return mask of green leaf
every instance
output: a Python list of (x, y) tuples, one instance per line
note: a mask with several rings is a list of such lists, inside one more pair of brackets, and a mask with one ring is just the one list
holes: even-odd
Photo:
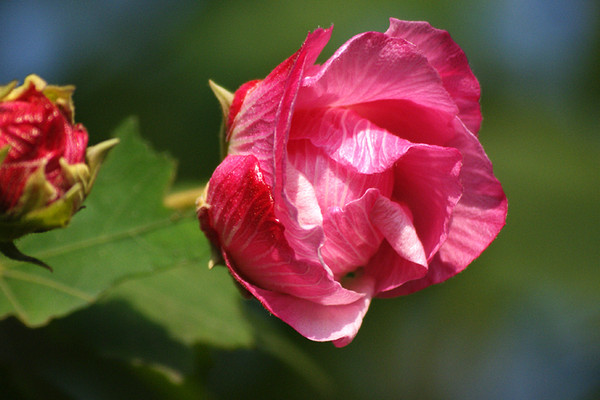
[(189, 345), (204, 343), (226, 348), (247, 347), (253, 343), (253, 330), (242, 311), (240, 294), (225, 268), (208, 269), (204, 261), (201, 265), (194, 263), (170, 269), (145, 277), (127, 281), (111, 291), (102, 303), (116, 301), (125, 301), (153, 322), (162, 325), (173, 338)]
[(173, 162), (165, 156), (155, 154), (140, 140), (136, 121), (130, 118), (116, 131), (121, 141), (108, 158), (99, 175), (96, 184), (83, 209), (74, 217), (69, 228), (28, 236), (18, 242), (19, 248), (25, 253), (43, 260), (55, 269), (53, 274), (36, 266), (0, 258), (0, 318), (14, 315), (28, 326), (42, 326), (52, 318), (63, 316), (96, 301), (103, 292), (125, 278), (187, 263), (207, 259), (208, 250), (199, 229), (191, 230), (189, 224), (197, 224), (194, 218), (167, 209), (162, 205), (163, 197), (174, 175)]

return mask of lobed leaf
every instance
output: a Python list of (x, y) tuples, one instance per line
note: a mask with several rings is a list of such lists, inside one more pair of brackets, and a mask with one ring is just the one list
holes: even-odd
[(163, 196), (174, 175), (174, 164), (168, 157), (154, 153), (139, 137), (137, 122), (130, 118), (117, 129), (116, 135), (121, 141), (102, 168), (94, 188), (83, 209), (76, 214), (68, 228), (28, 236), (18, 242), (19, 248), (26, 253), (43, 260), (54, 268), (53, 274), (36, 266), (0, 258), (0, 318), (14, 315), (28, 326), (41, 326), (53, 318), (66, 315), (96, 301), (104, 291), (126, 278), (206, 258), (207, 251), (198, 228), (195, 233), (185, 226), (191, 219), (165, 208), (162, 202)]

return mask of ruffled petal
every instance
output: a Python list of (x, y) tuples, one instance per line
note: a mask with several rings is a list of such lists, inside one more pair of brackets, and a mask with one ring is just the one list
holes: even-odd
[(434, 28), (428, 22), (404, 21), (391, 18), (389, 28), (384, 34), (393, 37), (402, 38), (416, 45), (420, 52), (426, 56), (429, 62), (438, 72), (446, 89), (459, 107), (459, 116), (472, 133), (477, 133), (480, 127), (482, 117), (481, 116), (479, 101), (480, 95), (480, 85), (471, 70), (466, 56), (460, 47), (453, 41), (448, 32)]
[(198, 210), (202, 228), (216, 245), (221, 247), (224, 254), (232, 262), (227, 266), (240, 277), (240, 283), (247, 282), (267, 290), (287, 294), (321, 304), (349, 304), (361, 298), (365, 295), (343, 288), (326, 267), (318, 263), (298, 260), (284, 235), (284, 228), (274, 215), (274, 205), (269, 186), (265, 183), (260, 170), (258, 160), (252, 156), (228, 156), (218, 167), (210, 180), (205, 205)]
[[(409, 294), (433, 284), (441, 282), (453, 276), (464, 269), (491, 243), (501, 230), (505, 223), (507, 212), (507, 202), (506, 197), (500, 184), (493, 174), (492, 165), (477, 138), (463, 126), (463, 134), (458, 136), (449, 144), (459, 149), (463, 157), (463, 164), (460, 175), (463, 188), (463, 194), (453, 210), (447, 237), (430, 264), (429, 272), (424, 278), (407, 283), (388, 295), (393, 296)], [(456, 128), (460, 129), (462, 125), (461, 121), (456, 121)]]
[(365, 269), (365, 274), (373, 279), (375, 283), (375, 289), (374, 293), (377, 295), (382, 292), (389, 291), (398, 287), (410, 281), (421, 278), (427, 274), (428, 266), (421, 263), (410, 262), (407, 258), (403, 257), (390, 245), (388, 241), (384, 240), (376, 253), (371, 259)]
[[(427, 270), (427, 262), (424, 250), (412, 221), (412, 216), (407, 208), (382, 196), (377, 189), (369, 189), (363, 197), (346, 205), (343, 209), (333, 209), (325, 216), (323, 225), (326, 239), (321, 251), (323, 258), (338, 280), (342, 280), (345, 274), (366, 268), (367, 274), (375, 278), (376, 292), (396, 287), (410, 280), (424, 276)], [(381, 243), (385, 237), (385, 245)]]
[[(368, 278), (355, 282), (353, 289), (364, 294), (363, 297), (351, 303), (338, 305), (323, 305), (289, 295), (266, 290), (241, 280), (241, 284), (247, 290), (262, 303), (264, 307), (308, 339), (315, 341), (332, 341), (336, 347), (342, 347), (350, 343), (356, 335), (371, 302), (373, 287), (373, 282)], [(233, 275), (236, 279), (240, 280), (234, 271)]]
[(254, 155), (259, 161), (265, 182), (272, 188), (272, 195), (275, 201), (275, 214), (285, 227), (285, 236), (298, 258), (317, 262), (318, 258), (317, 250), (323, 238), (320, 226), (308, 226), (299, 220), (298, 211), (295, 205), (284, 193), (286, 173), (286, 148), (296, 96), (306, 67), (313, 63), (329, 39), (331, 32), (331, 28), (327, 30), (318, 29), (309, 34), (299, 50), (276, 68), (263, 80), (252, 86), (244, 89), (243, 101), (231, 123), (230, 129), (228, 154), (237, 155)]
[(332, 57), (315, 73), (315, 68), (311, 72), (316, 74), (305, 77), (298, 96), (297, 108), (311, 108), (345, 106), (380, 100), (408, 100), (417, 104), (454, 115), (458, 112), (457, 107), (442, 84), (440, 77), (436, 71), (412, 43), (377, 32), (368, 32), (353, 37), (338, 49)]
[(451, 126), (456, 115), (439, 112), (435, 109), (424, 107), (407, 100), (381, 100), (373, 102), (355, 105), (350, 108), (364, 118), (381, 128), (410, 142), (442, 146), (456, 135), (456, 131)]
[(294, 118), (290, 135), (290, 139), (308, 139), (316, 146), (324, 150), (327, 155), (337, 162), (345, 166), (350, 167), (363, 174), (370, 174), (381, 173), (391, 168), (396, 161), (413, 145), (409, 142), (392, 134), (363, 118), (352, 110), (343, 108), (328, 108), (326, 109), (314, 109), (303, 112), (297, 112)]
[(370, 218), (372, 223), (383, 235), (387, 241), (399, 256), (407, 260), (425, 267), (427, 266), (425, 251), (412, 221), (412, 216), (409, 210), (405, 207), (382, 196), (378, 196), (374, 203), (370, 213)]
[[(68, 163), (73, 164), (83, 162), (85, 158), (86, 150), (88, 142), (88, 135), (87, 131), (83, 125), (77, 123), (72, 129), (70, 134), (67, 139), (67, 142), (65, 146), (65, 151), (63, 156)], [(67, 129), (71, 129), (70, 127)]]
[[(391, 196), (394, 182), (393, 171), (391, 169), (379, 174), (362, 174), (335, 161), (327, 155), (325, 151), (313, 145), (310, 140), (291, 140), (288, 145), (288, 161), (312, 186), (322, 213), (327, 213), (331, 207), (340, 208), (349, 203), (362, 197), (369, 188), (377, 188), (383, 196)], [(294, 180), (288, 180), (286, 190), (291, 191), (297, 190), (293, 184)]]
[(324, 217), (323, 226), (325, 237), (325, 241), (321, 249), (321, 254), (324, 261), (332, 271), (337, 280), (342, 279), (345, 274), (365, 266), (379, 247), (384, 235), (372, 225), (371, 214), (373, 207), (380, 195), (379, 191), (375, 189), (369, 189), (364, 196), (347, 204), (342, 208), (332, 207)]
[(236, 103), (234, 109), (230, 111), (229, 141), (228, 154), (237, 155), (255, 155), (258, 159), (267, 183), (272, 186), (275, 163), (274, 158), (281, 145), (276, 146), (276, 128), (284, 137), (279, 139), (286, 140), (286, 127), (289, 123), (298, 88), (307, 64), (313, 62), (329, 40), (331, 33), (331, 28), (326, 30), (318, 29), (308, 35), (302, 47), (294, 54), (278, 66), (263, 80), (241, 88), (243, 96), (239, 93), (237, 98), (242, 98), (241, 104)]
[(425, 145), (415, 145), (397, 163), (395, 167), (395, 184), (392, 199), (408, 206), (411, 212), (416, 229), (428, 260), (432, 258), (446, 238), (452, 213), (462, 194), (462, 188), (460, 178), (462, 156), (457, 149)]

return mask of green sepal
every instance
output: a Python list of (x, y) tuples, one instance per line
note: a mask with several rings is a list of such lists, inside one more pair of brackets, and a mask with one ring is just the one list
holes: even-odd
[(56, 196), (56, 190), (52, 184), (47, 179), (45, 174), (46, 160), (43, 160), (33, 174), (30, 175), (26, 183), (18, 203), (10, 213), (14, 216), (17, 217), (21, 216), (45, 206), (47, 204)]
[(10, 242), (0, 242), (0, 253), (13, 260), (31, 263), (42, 267), (49, 270), (51, 273), (53, 270), (49, 265), (38, 259), (34, 257), (26, 255), (20, 251), (12, 241)]
[(119, 138), (112, 138), (114, 139), (107, 140), (93, 146), (88, 147), (86, 151), (86, 162), (89, 168), (89, 177), (84, 187), (84, 191), (87, 196), (91, 190), (97, 176), (100, 167), (111, 149), (119, 143)]
[(217, 84), (211, 80), (209, 80), (209, 85), (215, 96), (219, 102), (221, 106), (223, 117), (219, 133), (220, 155), (223, 160), (227, 154), (226, 130), (227, 128), (226, 124), (229, 114), (230, 107), (232, 103), (235, 95)]
[(0, 101), (3, 101), (4, 97), (5, 97), (16, 87), (17, 83), (17, 81), (16, 80), (11, 82), (6, 85), (0, 85)]
[(7, 156), (10, 150), (10, 145), (3, 146), (5, 147), (0, 148), (0, 166), (4, 160)]
[[(0, 241), (11, 242), (20, 237), (30, 233), (38, 233), (53, 229), (66, 227), (75, 213), (80, 209), (83, 202), (91, 190), (101, 165), (110, 150), (118, 143), (118, 139), (111, 139), (88, 148), (86, 152), (86, 163), (82, 163), (70, 165), (61, 158), (60, 163), (64, 176), (73, 186), (60, 198), (46, 206), (56, 195), (56, 190), (46, 178), (43, 164), (29, 177), (18, 204), (11, 213), (0, 217)], [(0, 158), (5, 150), (3, 147), (0, 151)]]
[(73, 215), (78, 209), (81, 202), (81, 198), (83, 190), (81, 184), (77, 183), (60, 199), (55, 201), (48, 206), (33, 210), (16, 218), (14, 217), (5, 217), (0, 220), (0, 238), (4, 241), (11, 241), (30, 233), (37, 233), (47, 231), (52, 229), (66, 227), (69, 223)]

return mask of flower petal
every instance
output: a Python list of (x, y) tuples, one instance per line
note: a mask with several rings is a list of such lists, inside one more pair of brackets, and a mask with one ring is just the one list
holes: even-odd
[(263, 289), (243, 281), (241, 282), (244, 288), (260, 301), (266, 309), (289, 325), (308, 339), (315, 341), (332, 341), (336, 347), (342, 347), (350, 343), (356, 335), (371, 302), (373, 282), (368, 278), (356, 283), (354, 289), (365, 294), (363, 297), (351, 303), (338, 305), (323, 305), (292, 296)]
[(322, 240), (322, 229), (318, 227), (308, 227), (299, 220), (297, 208), (284, 194), (285, 182), (286, 148), (291, 120), (298, 89), (304, 74), (305, 67), (313, 63), (329, 39), (332, 30), (318, 29), (309, 34), (299, 50), (276, 68), (263, 80), (244, 93), (244, 101), (231, 123), (228, 154), (251, 155), (258, 157), (265, 182), (272, 188), (272, 195), (275, 201), (275, 213), (285, 227), (285, 235), (289, 243), (293, 248), (298, 258), (316, 261), (318, 257), (317, 250)]
[(351, 109), (380, 128), (411, 142), (442, 146), (456, 135), (456, 131), (451, 127), (456, 114), (440, 113), (437, 109), (424, 107), (407, 100), (381, 100), (352, 106)]
[(446, 238), (447, 232), (453, 209), (461, 197), (462, 191), (459, 175), (461, 168), (461, 153), (456, 149), (425, 145), (414, 145), (395, 165), (395, 184), (392, 199), (408, 206), (414, 219), (414, 223), (428, 260), (432, 257)]
[(326, 239), (321, 251), (323, 258), (338, 280), (342, 279), (346, 273), (355, 271), (360, 267), (366, 267), (367, 275), (375, 278), (376, 286), (375, 293), (397, 287), (407, 281), (419, 278), (427, 273), (427, 262), (424, 250), (412, 221), (410, 213), (406, 208), (382, 196), (377, 189), (369, 189), (363, 197), (348, 204), (342, 209), (333, 209), (325, 216), (323, 225)]
[(455, 104), (444, 87), (438, 74), (429, 64), (427, 60), (412, 43), (377, 32), (368, 32), (353, 37), (338, 49), (332, 57), (313, 75), (305, 78), (298, 96), (297, 108), (310, 108), (344, 106), (380, 100), (408, 100), (417, 104), (455, 115), (458, 110)]
[(0, 212), (3, 214), (12, 209), (17, 205), (23, 193), (27, 179), (42, 165), (41, 161), (34, 162), (16, 163), (4, 165), (0, 165), (0, 182), (5, 183), (0, 186)]
[(426, 264), (425, 265), (418, 263), (412, 262), (398, 254), (398, 253), (385, 239), (376, 253), (371, 259), (365, 269), (365, 274), (373, 278), (376, 283), (374, 293), (377, 294), (394, 289), (410, 281), (421, 278), (426, 275), (428, 268)]
[(238, 276), (242, 284), (247, 282), (267, 290), (287, 294), (322, 304), (348, 304), (356, 301), (365, 295), (344, 288), (333, 277), (330, 271), (320, 263), (298, 260), (284, 235), (284, 228), (274, 215), (274, 205), (269, 186), (265, 183), (260, 170), (258, 160), (252, 156), (227, 156), (210, 179), (205, 205), (198, 210), (202, 228), (216, 245), (221, 247), (225, 258), (231, 260), (227, 267)]
[[(291, 140), (288, 145), (288, 161), (297, 171), (303, 175), (312, 186), (322, 213), (325, 214), (332, 207), (340, 208), (350, 202), (361, 198), (369, 188), (377, 188), (385, 196), (391, 196), (393, 188), (393, 173), (391, 169), (379, 174), (362, 174), (335, 161), (331, 158), (321, 149), (315, 146), (308, 140)], [(293, 184), (294, 180), (287, 180), (286, 185), (286, 191), (290, 192), (298, 189)]]
[[(459, 148), (463, 157), (463, 164), (460, 175), (464, 191), (460, 200), (454, 208), (447, 238), (431, 262), (428, 274), (423, 278), (406, 284), (388, 294), (392, 296), (403, 295), (412, 293), (430, 285), (441, 282), (460, 272), (477, 257), (493, 240), (505, 224), (507, 212), (507, 200), (500, 184), (493, 174), (492, 165), (477, 138), (463, 126), (463, 135), (459, 136), (449, 144)], [(457, 129), (462, 125), (461, 121), (456, 121)]]
[(391, 18), (389, 29), (384, 33), (392, 37), (402, 38), (416, 45), (420, 52), (426, 56), (429, 62), (438, 72), (446, 89), (455, 101), (459, 108), (459, 116), (471, 132), (477, 133), (480, 127), (482, 117), (481, 116), (479, 101), (480, 95), (480, 86), (469, 66), (467, 58), (461, 48), (453, 41), (448, 32), (433, 28), (428, 22), (403, 21)]
[[(234, 115), (230, 123), (228, 154), (239, 155), (255, 155), (258, 159), (267, 183), (272, 186), (275, 163), (274, 157), (280, 146), (275, 146), (275, 135), (277, 127), (283, 136), (287, 135), (286, 127), (289, 123), (299, 84), (303, 76), (305, 66), (314, 61), (329, 39), (331, 32), (331, 28), (327, 30), (318, 29), (308, 35), (302, 47), (294, 54), (278, 66), (263, 80), (241, 88), (243, 92), (243, 104), (235, 106), (233, 111)], [(280, 138), (285, 141), (286, 137)]]
[(332, 207), (324, 217), (323, 226), (325, 237), (325, 241), (321, 249), (321, 254), (324, 261), (332, 271), (337, 280), (342, 279), (345, 274), (365, 266), (379, 247), (384, 235), (372, 225), (371, 214), (373, 207), (380, 195), (379, 191), (375, 189), (369, 189), (364, 196), (347, 204), (342, 208)]
[(382, 196), (378, 196), (370, 212), (370, 216), (372, 223), (383, 235), (392, 248), (402, 257), (414, 263), (422, 265), (426, 267), (427, 263), (425, 252), (422, 244), (417, 234), (417, 230), (413, 224), (410, 212), (407, 208)]
[(333, 160), (345, 166), (350, 167), (363, 174), (370, 174), (381, 173), (391, 168), (396, 161), (411, 147), (411, 143), (382, 129), (368, 120), (363, 118), (352, 110), (343, 108), (329, 108), (325, 109), (313, 109), (303, 112), (296, 112), (290, 134), (290, 139), (308, 139), (316, 146), (323, 149)]

